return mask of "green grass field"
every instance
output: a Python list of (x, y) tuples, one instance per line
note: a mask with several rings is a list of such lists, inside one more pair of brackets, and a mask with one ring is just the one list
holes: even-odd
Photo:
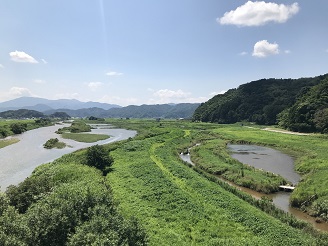
[[(26, 201), (31, 202), (25, 214), (13, 213), (10, 206), (4, 209), (4, 215), (0, 217), (0, 242), (14, 238), (18, 240), (48, 240), (52, 237), (56, 241), (62, 234), (61, 242), (67, 240), (73, 245), (81, 245), (91, 238), (100, 238), (105, 242), (113, 229), (122, 232), (126, 226), (116, 227), (122, 223), (105, 216), (112, 208), (112, 202), (123, 219), (131, 222), (130, 227), (146, 233), (148, 245), (304, 245), (328, 245), (328, 234), (320, 233), (307, 224), (277, 209), (268, 201), (263, 199), (257, 200), (246, 194), (209, 175), (209, 167), (216, 169), (222, 166), (228, 170), (236, 169), (236, 173), (242, 177), (239, 164), (231, 160), (225, 146), (226, 142), (244, 142), (270, 146), (291, 153), (297, 160), (297, 168), (304, 170), (303, 182), (313, 181), (313, 177), (323, 179), (321, 171), (325, 170), (325, 162), (316, 162), (325, 158), (324, 148), (326, 139), (322, 136), (294, 136), (241, 127), (237, 125), (226, 125), (195, 123), (184, 121), (126, 120), (106, 120), (116, 126), (138, 130), (138, 135), (134, 138), (110, 144), (104, 146), (115, 161), (106, 177), (98, 170), (83, 165), (86, 150), (78, 151), (60, 158), (52, 163), (40, 166), (33, 173), (32, 178), (26, 181), (17, 197), (20, 205), (26, 206)], [(202, 163), (201, 168), (188, 166), (180, 159), (179, 154), (197, 143), (202, 144), (194, 149), (198, 163)], [(255, 182), (259, 179), (275, 182), (276, 177), (260, 173), (252, 176)], [(325, 200), (324, 193), (317, 192), (316, 200), (307, 208), (325, 209), (321, 207), (314, 207), (315, 202)], [(97, 209), (100, 205), (104, 209), (100, 215)], [(300, 184), (297, 188), (304, 192), (304, 187)], [(319, 163), (317, 171), (313, 168), (315, 163)], [(323, 180), (320, 188), (327, 188)], [(244, 177), (250, 175), (245, 170)], [(212, 166), (207, 162), (213, 162)], [(127, 233), (131, 230), (125, 229)]]
[[(125, 216), (135, 216), (145, 228), (149, 235), (150, 245), (319, 245), (323, 242), (304, 231), (293, 228), (261, 211), (240, 199), (216, 183), (208, 180), (183, 163), (178, 156), (181, 146), (191, 145), (200, 139), (211, 138), (216, 131), (221, 132), (219, 126), (212, 133), (211, 126), (207, 130), (205, 125), (199, 124), (163, 122), (159, 125), (158, 123), (131, 121), (123, 125), (140, 131), (135, 140), (127, 141), (120, 145), (114, 144), (112, 155), (114, 159), (113, 171), (107, 175), (107, 182), (112, 188), (114, 198), (118, 201), (120, 209)], [(225, 127), (224, 132), (229, 133), (229, 129)]]
[(80, 142), (91, 143), (110, 138), (110, 136), (109, 135), (101, 134), (96, 134), (78, 133), (61, 133), (62, 137), (66, 139), (71, 139)]

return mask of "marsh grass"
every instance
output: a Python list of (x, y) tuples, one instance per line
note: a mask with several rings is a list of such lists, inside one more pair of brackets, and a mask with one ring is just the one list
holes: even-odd
[(62, 133), (61, 136), (66, 139), (71, 139), (75, 141), (89, 143), (98, 142), (96, 141), (104, 140), (110, 138), (110, 136), (105, 134), (98, 134), (80, 133)]
[[(300, 226), (304, 231), (290, 227), (292, 219), (278, 220), (261, 211), (238, 197), (226, 187), (221, 186), (204, 176), (203, 171), (196, 172), (181, 161), (178, 155), (179, 151), (184, 147), (199, 141), (205, 142), (215, 137), (216, 133), (206, 130), (206, 126), (199, 124), (169, 122), (163, 121), (161, 126), (151, 121), (138, 121), (134, 120), (120, 125), (138, 131), (138, 136), (134, 139), (116, 144), (111, 153), (114, 159), (113, 171), (107, 175), (106, 181), (112, 189), (114, 199), (119, 203), (120, 211), (126, 216), (135, 216), (144, 226), (149, 238), (149, 245), (278, 245), (322, 245), (320, 239), (306, 231), (307, 227)], [(265, 200), (258, 206), (267, 206)], [(297, 226), (303, 223), (292, 222)]]
[(18, 140), (20, 139), (15, 138), (12, 138), (8, 139), (0, 139), (0, 148), (3, 148), (12, 144), (14, 144), (20, 141)]

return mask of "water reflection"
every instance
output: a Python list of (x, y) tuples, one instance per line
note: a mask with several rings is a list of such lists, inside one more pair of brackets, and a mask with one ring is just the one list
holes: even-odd
[[(111, 136), (109, 139), (99, 141), (95, 143), (87, 143), (77, 142), (73, 140), (65, 139), (61, 138), (61, 136), (55, 133), (58, 129), (70, 125), (66, 125), (57, 125), (35, 129), (16, 136), (14, 136), (20, 140), (18, 143), (0, 149), (0, 182), (1, 190), (3, 191), (11, 184), (15, 185), (22, 181), (31, 174), (36, 167), (41, 164), (50, 162), (65, 154), (70, 153), (79, 149), (88, 147), (97, 144), (104, 144), (116, 141), (127, 139), (136, 135), (136, 131), (121, 129), (112, 129), (107, 125), (98, 126), (97, 129), (92, 129), (91, 133), (100, 134), (107, 134)], [(70, 146), (63, 149), (44, 149), (43, 145), (49, 138), (56, 138)]]
[(263, 170), (278, 174), (282, 176), (292, 184), (297, 184), (300, 179), (300, 175), (294, 171), (294, 162), (293, 158), (288, 155), (276, 150), (269, 148), (260, 146), (252, 145), (245, 145), (229, 144), (228, 149), (232, 152), (231, 156), (236, 159), (243, 163), (254, 167), (258, 169), (263, 169)]

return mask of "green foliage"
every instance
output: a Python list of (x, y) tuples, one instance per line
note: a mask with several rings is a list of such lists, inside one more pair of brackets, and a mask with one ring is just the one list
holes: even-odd
[(61, 134), (67, 132), (74, 133), (87, 132), (91, 132), (91, 126), (82, 121), (74, 121), (71, 125), (70, 127), (66, 127), (58, 129), (59, 130), (55, 133)]
[(73, 133), (62, 133), (62, 137), (66, 139), (71, 139), (80, 142), (84, 142), (89, 143), (96, 142), (102, 140), (108, 139), (111, 136), (104, 134), (91, 134)]
[(310, 87), (316, 85), (328, 75), (311, 78), (293, 79), (264, 79), (244, 84), (235, 89), (228, 90), (224, 95), (217, 95), (205, 103), (201, 104), (195, 111), (193, 118), (194, 121), (212, 122), (221, 123), (233, 123), (243, 121), (255, 122), (259, 124), (276, 124), (278, 114), (295, 103), (296, 99)]
[(49, 116), (49, 117), (58, 119), (63, 120), (67, 120), (71, 118), (66, 112), (56, 112), (50, 115)]
[[(114, 198), (120, 202), (120, 211), (129, 216), (133, 215), (144, 225), (151, 245), (276, 245), (276, 241), (282, 245), (315, 244), (318, 239), (304, 231), (293, 229), (289, 225), (311, 231), (306, 224), (297, 220), (274, 207), (269, 201), (263, 200), (257, 202), (250, 197), (223, 183), (209, 181), (203, 174), (199, 174), (182, 163), (178, 156), (178, 152), (186, 146), (209, 139), (217, 138), (222, 129), (216, 125), (217, 130), (208, 130), (214, 125), (182, 123), (162, 122), (162, 126), (149, 121), (138, 121), (133, 120), (128, 122), (124, 121), (125, 126), (138, 130), (139, 134), (137, 138), (122, 143), (110, 152), (115, 160), (113, 167), (115, 171), (107, 174), (107, 181), (112, 188)], [(280, 219), (283, 223), (254, 208), (253, 205), (265, 211)], [(164, 132), (166, 133), (150, 136), (147, 132)], [(237, 194), (246, 201), (238, 198), (233, 194)], [(231, 128), (226, 131), (228, 133)]]
[(48, 126), (52, 124), (51, 120), (48, 118), (42, 118), (35, 120), (35, 124), (40, 127)]
[[(4, 195), (0, 197), (0, 209), (3, 213), (0, 217), (0, 245), (45, 245), (49, 246), (66, 245), (145, 245), (147, 241), (145, 232), (135, 220), (129, 220), (118, 212), (114, 203), (108, 186), (103, 183), (103, 178), (99, 171), (79, 163), (80, 158), (76, 159), (80, 154), (70, 154), (59, 159), (54, 163), (43, 165), (37, 168), (31, 176), (16, 187), (11, 189)], [(88, 240), (81, 244), (82, 238)], [(15, 212), (16, 207), (20, 213)]]
[(110, 170), (111, 165), (112, 165), (114, 160), (113, 159), (102, 145), (95, 145), (90, 147), (89, 147), (86, 152), (86, 164), (89, 166), (95, 167), (103, 172), (103, 175), (106, 175)]
[(324, 133), (328, 132), (328, 79), (324, 79), (318, 85), (314, 86), (306, 92), (303, 96), (299, 97), (295, 104), (288, 108), (283, 111), (279, 116), (279, 126), (289, 129), (293, 131), (306, 132), (319, 132)]
[(63, 142), (58, 142), (60, 141), (56, 138), (52, 138), (48, 140), (47, 140), (45, 144), (43, 146), (44, 148), (49, 149), (56, 148), (60, 149), (65, 147), (67, 145)]
[(226, 145), (226, 141), (219, 139), (215, 139), (213, 140), (207, 141), (200, 145), (196, 147), (192, 148), (191, 152), (192, 160), (196, 165), (210, 173), (220, 175), (226, 179), (233, 182), (238, 185), (252, 189), (260, 192), (267, 193), (271, 193), (279, 190), (279, 185), (285, 184), (286, 182), (282, 177), (266, 171), (258, 170), (250, 166), (244, 165), (238, 161), (232, 158), (228, 152)]
[(0, 117), (2, 118), (13, 119), (17, 119), (34, 118), (41, 118), (46, 116), (42, 113), (34, 110), (22, 109), (18, 109), (20, 110), (10, 110), (2, 112), (0, 112)]
[(27, 124), (25, 123), (16, 122), (18, 123), (14, 123), (10, 125), (10, 130), (15, 134), (20, 134), (26, 131), (27, 129)]

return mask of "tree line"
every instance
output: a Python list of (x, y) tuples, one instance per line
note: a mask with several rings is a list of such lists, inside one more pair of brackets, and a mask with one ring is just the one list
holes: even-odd
[(325, 95), (328, 74), (311, 78), (289, 79), (263, 79), (251, 82), (241, 85), (237, 88), (228, 90), (225, 94), (220, 94), (215, 96), (206, 102), (201, 104), (195, 111), (193, 117), (193, 121), (198, 121), (220, 123), (234, 123), (243, 121), (254, 122), (258, 124), (270, 125), (277, 124), (284, 128), (296, 131), (315, 131), (324, 132), (327, 127), (324, 123), (328, 116), (327, 103), (328, 105), (327, 95)]

